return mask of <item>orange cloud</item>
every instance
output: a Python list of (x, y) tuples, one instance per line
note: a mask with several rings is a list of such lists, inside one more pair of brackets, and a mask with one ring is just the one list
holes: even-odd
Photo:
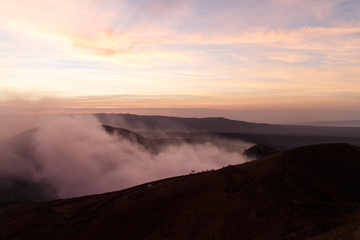
[[(360, 61), (358, 54), (360, 47), (360, 23), (342, 23), (332, 22), (322, 27), (307, 26), (295, 28), (280, 24), (290, 16), (286, 14), (279, 16), (278, 11), (270, 12), (266, 19), (273, 17), (274, 22), (279, 22), (279, 27), (274, 28), (266, 24), (250, 24), (259, 16), (238, 14), (239, 8), (230, 9), (233, 15), (226, 14), (228, 10), (216, 9), (198, 17), (192, 15), (196, 10), (190, 1), (146, 1), (139, 6), (125, 1), (113, 1), (81, 0), (77, 1), (43, 0), (34, 1), (20, 0), (3, 0), (0, 10), (1, 21), (0, 30), (11, 32), (13, 37), (25, 50), (23, 55), (9, 49), (5, 59), (1, 59), (0, 74), (0, 88), (11, 87), (29, 90), (33, 89), (56, 92), (63, 99), (54, 102), (56, 107), (197, 107), (240, 108), (270, 105), (312, 105), (314, 101), (322, 104), (326, 101), (353, 104), (358, 103), (353, 96), (360, 92), (358, 81)], [(299, 6), (299, 11), (290, 12), (298, 15), (310, 5), (310, 15), (327, 20), (336, 1), (274, 1), (282, 6)], [(2, 106), (17, 106), (21, 99), (9, 98)], [(43, 104), (31, 98), (24, 100), (31, 102), (30, 107)], [(184, 18), (198, 27), (184, 26)], [(242, 20), (249, 24), (238, 25)], [(76, 62), (69, 68), (65, 67), (72, 62)], [(86, 65), (84, 70), (76, 65)], [(9, 46), (0, 46), (4, 50)], [(65, 66), (57, 62), (66, 62)], [(86, 95), (92, 97), (78, 97)]]

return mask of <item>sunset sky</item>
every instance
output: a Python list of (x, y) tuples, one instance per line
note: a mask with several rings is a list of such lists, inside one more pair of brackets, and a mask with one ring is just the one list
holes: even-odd
[(120, 109), (130, 112), (151, 114), (195, 116), (220, 115), (251, 121), (279, 122), (297, 118), (304, 121), (317, 120), (342, 120), (360, 117), (360, 0), (173, 0), (0, 0), (0, 111), (7, 113), (18, 111), (49, 113), (63, 111), (79, 112), (91, 109), (99, 112)]

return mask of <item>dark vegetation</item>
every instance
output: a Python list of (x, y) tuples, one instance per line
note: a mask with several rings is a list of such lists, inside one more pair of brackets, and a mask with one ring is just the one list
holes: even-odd
[(34, 203), (3, 203), (0, 207), (0, 239), (308, 239), (359, 239), (360, 213), (359, 207), (360, 195), (359, 187), (360, 181), (360, 148), (347, 144), (323, 144), (297, 148), (274, 154), (246, 164), (226, 167), (218, 170), (161, 180), (120, 191), (77, 198)]

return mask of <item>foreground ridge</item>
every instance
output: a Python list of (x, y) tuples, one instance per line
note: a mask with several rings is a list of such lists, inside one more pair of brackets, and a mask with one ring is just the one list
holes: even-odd
[(337, 239), (333, 236), (339, 236), (343, 239), (359, 239), (360, 210), (358, 209), (360, 198), (358, 187), (360, 183), (360, 148), (346, 144), (323, 144), (297, 148), (274, 154), (246, 164), (231, 166), (218, 170), (167, 179), (146, 184), (120, 191), (77, 198), (34, 203), (3, 203), (0, 207), (0, 239), (214, 239), (302, 239), (310, 237), (314, 239)]

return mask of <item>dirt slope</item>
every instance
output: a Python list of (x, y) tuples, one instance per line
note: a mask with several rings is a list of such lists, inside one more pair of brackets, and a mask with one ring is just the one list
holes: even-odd
[(0, 205), (0, 239), (212, 239), (304, 239), (310, 237), (317, 239), (329, 239), (340, 234), (341, 239), (358, 239), (359, 233), (360, 213), (358, 209), (360, 198), (360, 148), (345, 144), (324, 144), (293, 149), (241, 165), (227, 167), (219, 170), (168, 179), (142, 185), (121, 191), (78, 198), (35, 203), (8, 203)]

